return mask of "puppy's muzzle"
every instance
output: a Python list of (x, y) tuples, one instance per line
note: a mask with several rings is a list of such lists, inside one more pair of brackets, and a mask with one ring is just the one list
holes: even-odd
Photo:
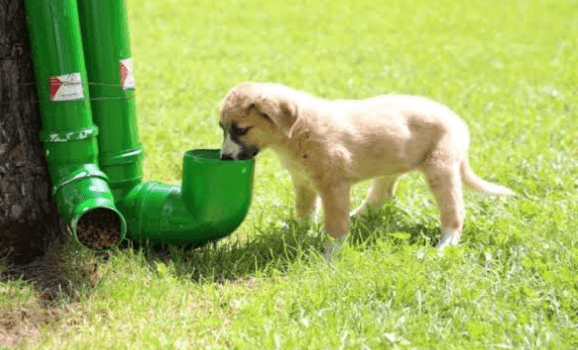
[(254, 157), (259, 153), (260, 149), (255, 147), (251, 147), (253, 148), (242, 148), (241, 152), (240, 152), (236, 155), (235, 155), (228, 153), (221, 153), (221, 159), (224, 160), (242, 160), (249, 159)]

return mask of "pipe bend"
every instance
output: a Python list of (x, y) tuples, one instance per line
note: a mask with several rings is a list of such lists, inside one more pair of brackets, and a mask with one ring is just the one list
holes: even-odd
[(138, 241), (148, 241), (152, 243), (167, 243), (176, 245), (187, 244), (197, 244), (219, 239), (232, 233), (243, 221), (250, 205), (254, 171), (254, 160), (224, 161), (220, 159), (219, 150), (198, 149), (185, 152), (183, 163), (182, 186), (168, 185), (152, 181), (134, 186), (117, 204), (127, 221), (129, 238)]
[(242, 222), (248, 211), (250, 200), (236, 203), (233, 207), (228, 205), (226, 213), (221, 210), (213, 211), (212, 215), (203, 210), (188, 211), (181, 186), (164, 184), (151, 181), (137, 185), (131, 190), (126, 197), (117, 204), (127, 221), (129, 235), (132, 240), (143, 242), (148, 241), (153, 244), (158, 243), (164, 243), (176, 245), (191, 244), (196, 245), (220, 239), (235, 231)]
[(86, 122), (86, 126), (78, 128), (65, 128), (66, 124), (60, 127), (61, 131), (44, 130), (40, 132), (39, 137), (43, 142), (52, 184), (52, 194), (59, 211), (75, 237), (86, 247), (98, 250), (107, 249), (117, 244), (124, 239), (127, 230), (125, 220), (120, 212), (116, 208), (114, 198), (109, 185), (109, 177), (97, 166), (97, 142), (98, 128)]

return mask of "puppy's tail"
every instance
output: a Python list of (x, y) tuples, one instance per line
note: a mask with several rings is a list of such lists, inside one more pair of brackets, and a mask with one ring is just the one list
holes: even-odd
[(470, 167), (467, 160), (464, 160), (460, 166), (460, 170), (462, 181), (472, 190), (478, 192), (482, 192), (499, 195), (513, 195), (516, 193), (511, 190), (503, 186), (491, 183), (482, 179), (476, 175)]

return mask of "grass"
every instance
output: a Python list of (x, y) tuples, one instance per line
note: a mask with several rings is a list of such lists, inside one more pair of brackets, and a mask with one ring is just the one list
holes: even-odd
[[(147, 154), (144, 177), (179, 184), (182, 153), (189, 148), (219, 148), (222, 136), (217, 124), (219, 102), (233, 85), (246, 80), (279, 82), (326, 98), (359, 98), (392, 92), (425, 95), (448, 105), (464, 118), (471, 130), (470, 164), (481, 177), (508, 186), (522, 195), (516, 198), (496, 198), (474, 193), (465, 193), (467, 220), (460, 246), (440, 256), (431, 245), (439, 235), (438, 212), (421, 175), (408, 175), (398, 188), (397, 199), (367, 218), (353, 221), (349, 241), (331, 267), (321, 257), (324, 235), (318, 224), (308, 230), (281, 223), (292, 214), (293, 194), (288, 175), (269, 151), (258, 156), (252, 204), (245, 222), (231, 237), (193, 252), (172, 246), (162, 253), (148, 248), (115, 250), (99, 263), (100, 281), (76, 302), (61, 303), (59, 320), (38, 325), (38, 334), (13, 346), (20, 349), (419, 349), (574, 349), (578, 347), (578, 179), (578, 50), (578, 1), (439, 1), (434, 4), (415, 0), (391, 1), (379, 5), (374, 1), (219, 1), (128, 0), (141, 136)], [(12, 310), (19, 307), (40, 308), (30, 285), (19, 281), (1, 281), (0, 310)], [(353, 204), (360, 204), (368, 184), (360, 184), (353, 189)]]

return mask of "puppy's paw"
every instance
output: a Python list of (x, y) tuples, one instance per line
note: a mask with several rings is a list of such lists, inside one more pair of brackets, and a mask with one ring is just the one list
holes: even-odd
[(355, 217), (359, 218), (368, 214), (370, 214), (374, 213), (376, 209), (370, 204), (368, 204), (365, 200), (361, 205), (354, 210), (349, 213), (350, 218)]
[(325, 260), (329, 263), (331, 263), (332, 259), (333, 259), (340, 249), (342, 245), (339, 243), (335, 243), (333, 242), (328, 244), (325, 250), (324, 255)]
[(361, 217), (365, 212), (365, 208), (361, 207), (358, 208), (350, 212), (349, 215), (350, 218), (359, 217)]
[(461, 232), (449, 229), (442, 228), (441, 230), (441, 234), (440, 241), (436, 247), (439, 251), (443, 251), (447, 246), (455, 246), (459, 243), (460, 235), (461, 237)]
[(332, 239), (327, 243), (326, 248), (324, 252), (324, 256), (325, 260), (329, 263), (331, 263), (332, 259), (336, 257), (340, 250), (345, 240), (345, 237), (341, 237), (340, 239)]

